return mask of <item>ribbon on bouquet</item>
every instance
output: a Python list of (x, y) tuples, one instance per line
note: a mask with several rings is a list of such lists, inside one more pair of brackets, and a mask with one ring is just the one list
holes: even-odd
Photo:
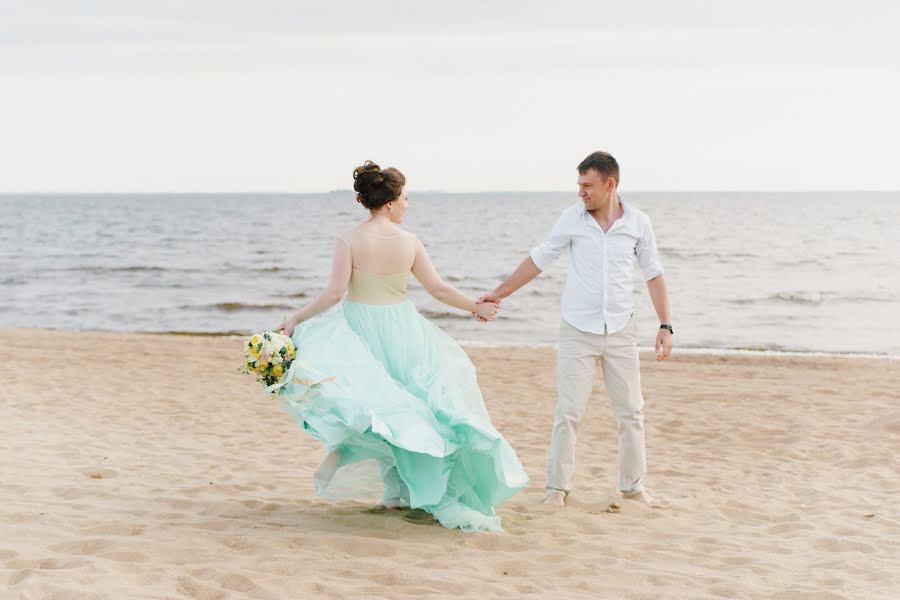
[[(301, 401), (312, 395), (314, 386), (324, 383), (337, 381), (336, 376), (325, 376), (319, 373), (311, 366), (295, 359), (291, 364), (280, 380), (276, 383), (266, 387), (265, 391), (269, 393), (280, 394), (281, 389), (289, 383), (294, 382), (304, 385), (308, 388), (296, 401)], [(295, 376), (298, 367), (317, 376), (314, 380)]]

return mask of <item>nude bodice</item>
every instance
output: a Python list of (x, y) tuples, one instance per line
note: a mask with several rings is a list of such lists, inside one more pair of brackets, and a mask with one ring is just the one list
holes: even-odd
[(402, 302), (406, 299), (408, 277), (414, 261), (416, 239), (414, 235), (401, 230), (395, 235), (383, 236), (374, 235), (355, 227), (338, 237), (350, 247), (353, 267), (349, 283), (347, 300), (354, 302), (368, 304), (394, 304)]

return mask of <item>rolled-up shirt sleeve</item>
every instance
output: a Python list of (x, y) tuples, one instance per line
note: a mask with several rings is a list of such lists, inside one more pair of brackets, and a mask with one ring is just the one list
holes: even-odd
[(654, 233), (649, 219), (644, 219), (641, 236), (636, 245), (635, 252), (639, 266), (646, 282), (664, 273), (662, 264), (659, 257)]
[(564, 251), (568, 249), (571, 243), (571, 228), (566, 224), (568, 213), (563, 213), (545, 240), (531, 250), (530, 255), (534, 263), (541, 271), (545, 271)]

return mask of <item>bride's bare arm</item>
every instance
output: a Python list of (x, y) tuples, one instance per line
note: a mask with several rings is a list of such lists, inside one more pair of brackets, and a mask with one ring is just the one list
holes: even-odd
[(346, 242), (339, 237), (336, 242), (330, 279), (326, 288), (311, 302), (295, 313), (278, 327), (285, 330), (286, 334), (290, 336), (297, 324), (318, 314), (333, 306), (342, 300), (347, 291), (352, 270), (352, 262), (350, 249)]
[(444, 281), (437, 272), (423, 244), (417, 238), (416, 243), (415, 258), (411, 269), (414, 276), (431, 296), (443, 303), (469, 312), (489, 320), (494, 317), (497, 311), (495, 304), (489, 302), (480, 304), (467, 296), (453, 286)]

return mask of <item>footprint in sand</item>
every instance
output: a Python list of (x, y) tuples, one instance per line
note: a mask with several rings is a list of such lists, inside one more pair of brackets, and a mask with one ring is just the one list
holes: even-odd
[(196, 600), (207, 600), (220, 599), (226, 596), (223, 590), (208, 586), (193, 578), (185, 576), (180, 576), (177, 581), (176, 591), (179, 593)]
[(101, 552), (109, 549), (115, 542), (104, 539), (88, 539), (84, 540), (53, 545), (48, 547), (49, 550), (63, 554), (86, 555), (97, 555)]
[(88, 562), (82, 559), (56, 558), (46, 558), (44, 559), (30, 559), (26, 560), (22, 559), (8, 561), (5, 566), (10, 569), (23, 570), (57, 570), (83, 567)]
[(118, 551), (97, 555), (101, 558), (118, 562), (125, 562), (129, 563), (142, 562), (149, 560), (148, 556), (140, 552), (124, 551)]
[(110, 469), (91, 469), (83, 471), (86, 476), (92, 479), (108, 479), (116, 477), (119, 474), (115, 471)]
[(9, 549), (0, 549), (0, 560), (6, 560), (17, 557), (19, 555), (17, 551)]
[(83, 530), (86, 533), (93, 535), (135, 536), (143, 535), (145, 527), (129, 522), (116, 522), (97, 526)]

